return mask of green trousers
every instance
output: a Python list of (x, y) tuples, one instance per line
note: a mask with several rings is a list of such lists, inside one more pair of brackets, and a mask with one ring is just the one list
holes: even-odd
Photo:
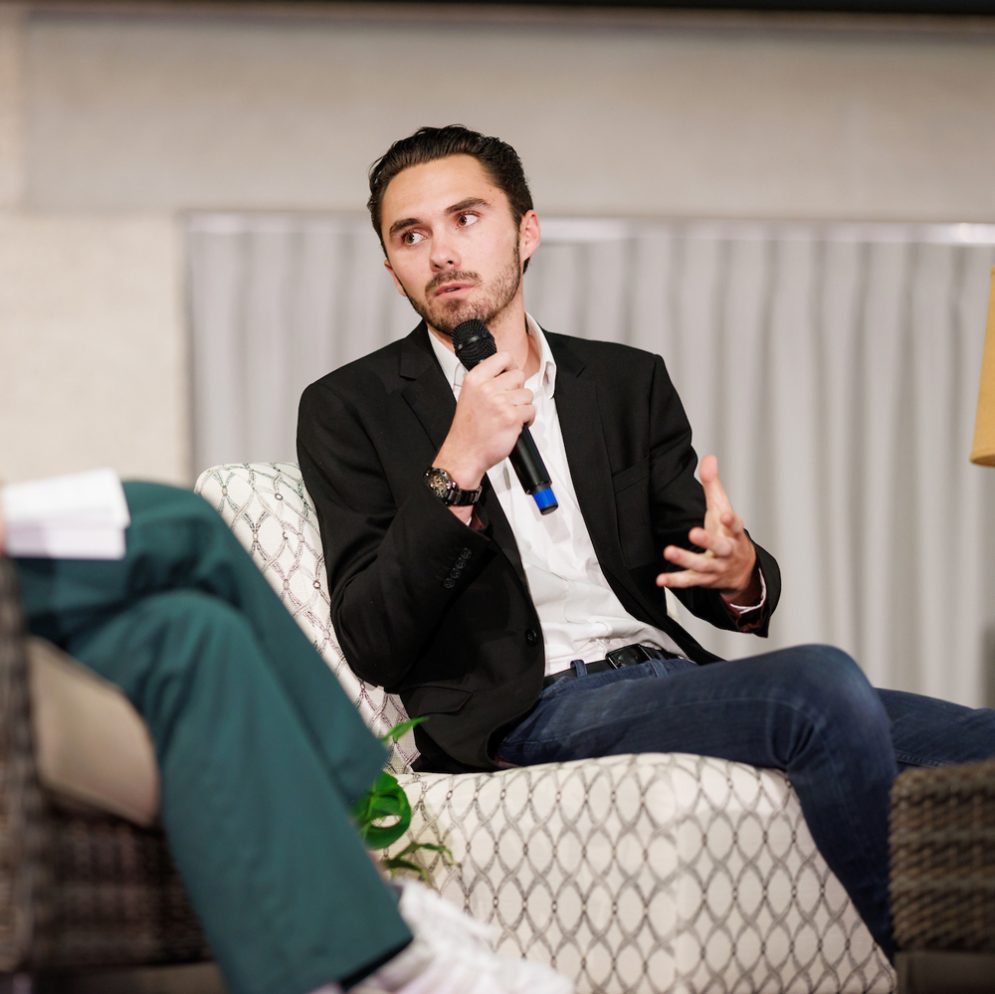
[(327, 983), (361, 975), (411, 941), (394, 898), (368, 856), (349, 818), (352, 803), (370, 784), (384, 763), (385, 750), (366, 728), (340, 685), (229, 529), (211, 507), (194, 493), (155, 484), (127, 483), (124, 487), (131, 515), (125, 560), (115, 561), (20, 559), (17, 565), (30, 630), (54, 642), (125, 692), (150, 729), (161, 771), (163, 824), (176, 862), (232, 994), (303, 994)]

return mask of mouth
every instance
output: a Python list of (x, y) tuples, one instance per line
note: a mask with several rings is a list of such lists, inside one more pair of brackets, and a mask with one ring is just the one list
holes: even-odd
[(469, 282), (459, 281), (456, 281), (443, 284), (434, 290), (433, 296), (438, 297), (443, 297), (461, 292), (472, 288), (474, 284)]

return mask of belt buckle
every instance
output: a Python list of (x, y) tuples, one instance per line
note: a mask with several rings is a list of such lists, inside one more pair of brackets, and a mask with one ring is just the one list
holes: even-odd
[(654, 657), (648, 648), (641, 644), (637, 643), (624, 646), (606, 653), (606, 661), (615, 669), (619, 669), (646, 661)]

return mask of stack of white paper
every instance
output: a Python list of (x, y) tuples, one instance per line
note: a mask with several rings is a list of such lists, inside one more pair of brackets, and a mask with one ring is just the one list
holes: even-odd
[(125, 550), (125, 531), (130, 518), (122, 486), (117, 474), (108, 468), (40, 480), (9, 484), (0, 489), (0, 509), (5, 527), (5, 551), (12, 556), (56, 558), (111, 559), (123, 558)]

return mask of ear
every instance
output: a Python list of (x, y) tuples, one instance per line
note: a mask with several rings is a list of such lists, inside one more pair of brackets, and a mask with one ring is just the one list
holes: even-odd
[(407, 295), (400, 281), (394, 271), (388, 259), (385, 258), (383, 263), (386, 270), (388, 271), (399, 294), (407, 299)]
[(541, 243), (541, 233), (539, 220), (535, 210), (529, 210), (522, 217), (519, 230), (519, 243), (520, 255), (523, 263), (531, 257)]

